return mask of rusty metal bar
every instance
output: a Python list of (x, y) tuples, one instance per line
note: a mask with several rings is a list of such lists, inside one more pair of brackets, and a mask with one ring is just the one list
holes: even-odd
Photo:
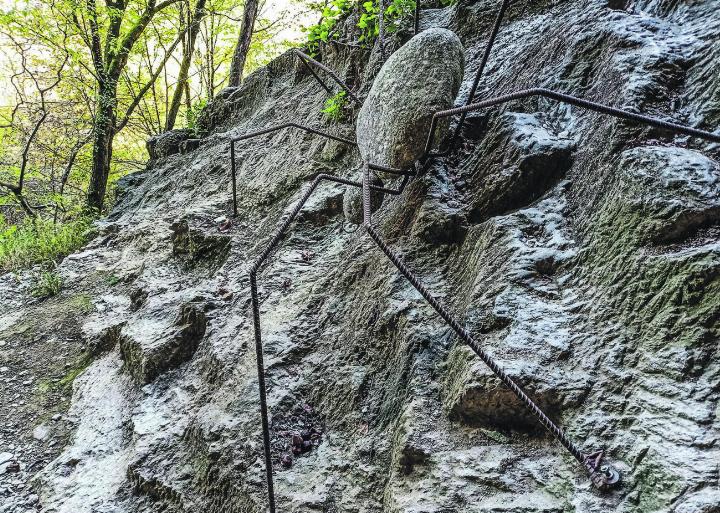
[(238, 216), (237, 188), (236, 175), (236, 169), (235, 146), (235, 141), (231, 140), (230, 143), (231, 174), (232, 186), (232, 192), (233, 214), (234, 218)]
[(230, 142), (237, 142), (253, 138), (258, 136), (267, 134), (287, 128), (295, 128), (317, 135), (340, 142), (353, 146), (357, 146), (356, 142), (352, 140), (298, 123), (290, 122), (272, 126), (268, 128), (257, 131), (251, 132), (232, 138)]
[(369, 164), (370, 169), (383, 172), (385, 173), (403, 176), (416, 176), (416, 172), (413, 170), (403, 170), (386, 166), (374, 164)]
[[(360, 104), (361, 102), (346, 83), (338, 77), (338, 75), (331, 69), (305, 53), (298, 49), (293, 49), (293, 51), (309, 69), (309, 63), (317, 67), (329, 75), (350, 97), (355, 103)], [(314, 72), (313, 75), (330, 94), (332, 92), (327, 85), (321, 80)]]
[(386, 61), (385, 36), (385, 22), (384, 18), (385, 10), (385, 4), (384, 0), (378, 0), (378, 39), (382, 61)]
[(414, 21), (414, 33), (416, 36), (419, 32), (419, 28), (420, 14), (421, 7), (420, 0), (416, 0), (415, 4)]
[[(274, 126), (265, 129), (248, 133), (231, 139), (230, 144), (231, 176), (233, 211), (233, 216), (238, 217), (236, 165), (236, 150), (235, 143), (241, 141), (264, 135), (287, 128), (297, 128), (308, 132), (317, 135), (353, 146), (357, 146), (357, 144), (349, 139), (338, 136), (307, 126), (295, 123), (287, 123)], [(403, 170), (386, 166), (374, 164), (370, 164), (371, 169), (391, 174), (407, 177), (411, 177), (416, 175), (415, 170)], [(389, 194), (398, 194), (397, 190), (385, 188), (381, 188), (373, 186), (374, 189)], [(350, 182), (345, 185), (354, 185), (360, 188), (361, 182)], [(407, 182), (407, 180), (401, 183), (403, 189)]]
[(604, 489), (614, 485), (619, 481), (619, 475), (616, 470), (608, 465), (602, 465), (603, 451), (590, 454), (583, 453), (567, 436), (562, 429), (549, 418), (529, 397), (524, 391), (494, 360), (457, 320), (451, 315), (446, 307), (436, 298), (432, 294), (407, 267), (398, 255), (394, 253), (372, 225), (372, 214), (370, 206), (369, 169), (366, 165), (363, 180), (363, 205), (364, 221), (363, 226), (371, 238), (386, 256), (450, 327), (463, 342), (471, 348), (490, 369), (520, 400), (538, 419), (541, 424), (559, 441), (588, 472), (594, 484), (599, 488)]
[(324, 82), (309, 64), (303, 57), (296, 52), (296, 54), (301, 62), (304, 66), (311, 74), (315, 79), (326, 91), (330, 95), (334, 94), (333, 93), (332, 89)]
[(434, 114), (426, 143), (425, 153), (429, 155), (437, 127), (438, 120), (452, 116), (479, 110), (530, 97), (539, 96), (618, 118), (666, 130), (680, 134), (696, 137), (720, 144), (720, 135), (672, 122), (601, 104), (544, 88), (532, 88), (504, 95), (461, 107), (440, 111)]
[[(260, 320), (260, 306), (257, 288), (257, 275), (263, 265), (280, 242), (291, 224), (321, 182), (328, 181), (355, 187), (362, 188), (362, 183), (327, 174), (320, 174), (315, 179), (288, 216), (276, 231), (271, 240), (253, 263), (249, 272), (251, 292), (251, 299), (259, 390), (261, 421), (263, 437), (266, 479), (268, 494), (268, 500), (270, 513), (275, 513), (276, 507), (274, 488), (270, 433), (269, 410), (267, 404), (267, 389), (265, 377), (264, 356)], [(393, 195), (401, 194), (409, 180), (409, 176), (405, 175), (398, 189), (392, 189), (370, 185), (369, 189)]]
[[(511, 2), (511, 0), (503, 0), (497, 15), (488, 41), (465, 104), (468, 105), (472, 103), (489, 58), (500, 28)], [(451, 151), (459, 136), (466, 120), (466, 113), (463, 113), (460, 119), (446, 150), (433, 156), (442, 156), (446, 155)], [(426, 155), (430, 152), (426, 149)]]

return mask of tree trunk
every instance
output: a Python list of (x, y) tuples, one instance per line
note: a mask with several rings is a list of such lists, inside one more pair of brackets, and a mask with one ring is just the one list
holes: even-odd
[(88, 207), (98, 213), (102, 212), (110, 170), (117, 112), (116, 85), (101, 85), (100, 93), (98, 98), (93, 137), (93, 162), (87, 200)]
[(200, 23), (205, 13), (205, 8), (206, 0), (197, 0), (195, 8), (190, 24), (187, 37), (187, 43), (184, 48), (183, 56), (176, 86), (167, 116), (165, 130), (167, 131), (172, 130), (176, 122), (177, 117), (188, 82), (189, 69), (191, 64), (197, 36), (200, 28)]
[(259, 4), (258, 0), (246, 0), (243, 19), (237, 44), (234, 52), (230, 71), (229, 82), (229, 86), (236, 87), (240, 85), (251, 41)]

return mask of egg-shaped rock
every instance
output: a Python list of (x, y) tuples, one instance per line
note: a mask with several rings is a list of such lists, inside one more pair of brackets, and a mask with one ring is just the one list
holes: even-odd
[(464, 48), (457, 35), (446, 29), (433, 28), (420, 33), (412, 38), (389, 58), (378, 74), (359, 114), (357, 122), (357, 140), (362, 157), (367, 162), (404, 169), (410, 167), (423, 153), (433, 114), (438, 111), (452, 108), (463, 78), (464, 66)]

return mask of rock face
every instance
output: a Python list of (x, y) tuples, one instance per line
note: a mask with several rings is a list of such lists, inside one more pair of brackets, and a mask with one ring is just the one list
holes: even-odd
[(136, 381), (142, 384), (148, 384), (163, 373), (191, 359), (205, 333), (207, 321), (204, 313), (194, 305), (184, 304), (173, 321), (167, 324), (167, 316), (156, 316), (150, 321), (141, 322), (137, 319), (121, 332), (119, 339), (119, 349), (126, 368)]
[[(278, 511), (357, 513), (717, 513), (720, 451), (720, 363), (720, 171), (718, 146), (625, 123), (539, 98), (472, 114), (457, 153), (430, 162), (399, 196), (387, 196), (375, 216), (379, 232), (419, 278), (585, 452), (603, 448), (623, 475), (623, 487), (608, 493), (595, 492), (579, 464), (536, 424), (478, 360), (464, 347), (361, 229), (351, 234), (343, 215), (343, 185), (322, 183), (258, 276)], [(276, 124), (299, 120), (322, 128), (325, 91), (292, 59), (282, 56), (210, 105), (202, 117), (207, 137), (196, 151), (155, 160), (145, 171), (123, 179), (118, 202), (92, 243), (58, 265), (66, 287), (59, 296), (39, 306), (25, 296), (25, 278), (0, 277), (0, 340), (0, 396), (11, 405), (0, 410), (0, 452), (11, 453), (14, 471), (0, 474), (0, 513), (25, 513), (30, 507), (52, 513), (260, 513), (266, 506), (248, 269), (319, 172), (355, 180), (364, 157), (293, 129), (237, 144), (238, 216), (226, 225), (231, 209), (227, 137)], [(514, 5), (502, 26), (478, 94), (487, 97), (537, 85), (712, 130), (720, 124), (720, 13), (715, 2), (567, 0)], [(43, 416), (27, 421), (24, 392), (41, 388), (18, 373), (40, 348), (49, 362), (77, 331), (89, 353), (72, 387), (58, 397), (72, 398), (68, 443), (43, 470), (32, 465), (47, 449), (31, 436), (37, 425), (52, 426), (51, 444), (61, 424)], [(458, 103), (467, 95), (499, 2), (461, 0), (451, 7), (422, 10), (421, 27), (450, 29), (462, 39), (467, 63)], [(321, 59), (364, 92), (371, 90), (372, 72), (366, 53), (342, 44), (325, 49)], [(74, 298), (87, 295), (91, 307), (80, 316)], [(353, 121), (331, 127), (352, 138)], [(454, 72), (449, 74), (446, 96), (452, 96)], [(193, 305), (194, 315), (182, 316), (183, 305)], [(27, 430), (15, 429), (19, 412)], [(32, 488), (24, 480), (37, 473)]]
[(452, 107), (462, 82), (464, 66), (464, 50), (460, 39), (450, 30), (434, 28), (420, 33), (393, 54), (382, 67), (359, 114), (357, 122), (357, 139), (362, 157), (368, 162), (403, 169), (407, 168), (423, 154), (432, 116), (435, 112)]

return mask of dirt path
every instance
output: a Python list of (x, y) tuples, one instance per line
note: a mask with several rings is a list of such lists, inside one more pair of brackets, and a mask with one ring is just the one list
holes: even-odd
[(72, 432), (75, 421), (67, 415), (71, 397), (73, 380), (83, 370), (86, 361), (80, 327), (83, 319), (94, 308), (89, 296), (62, 292), (58, 296), (39, 301), (26, 294), (27, 283), (21, 283), (12, 275), (0, 276), (0, 513), (27, 513), (39, 510), (38, 498), (31, 486), (32, 476), (58, 455)]

